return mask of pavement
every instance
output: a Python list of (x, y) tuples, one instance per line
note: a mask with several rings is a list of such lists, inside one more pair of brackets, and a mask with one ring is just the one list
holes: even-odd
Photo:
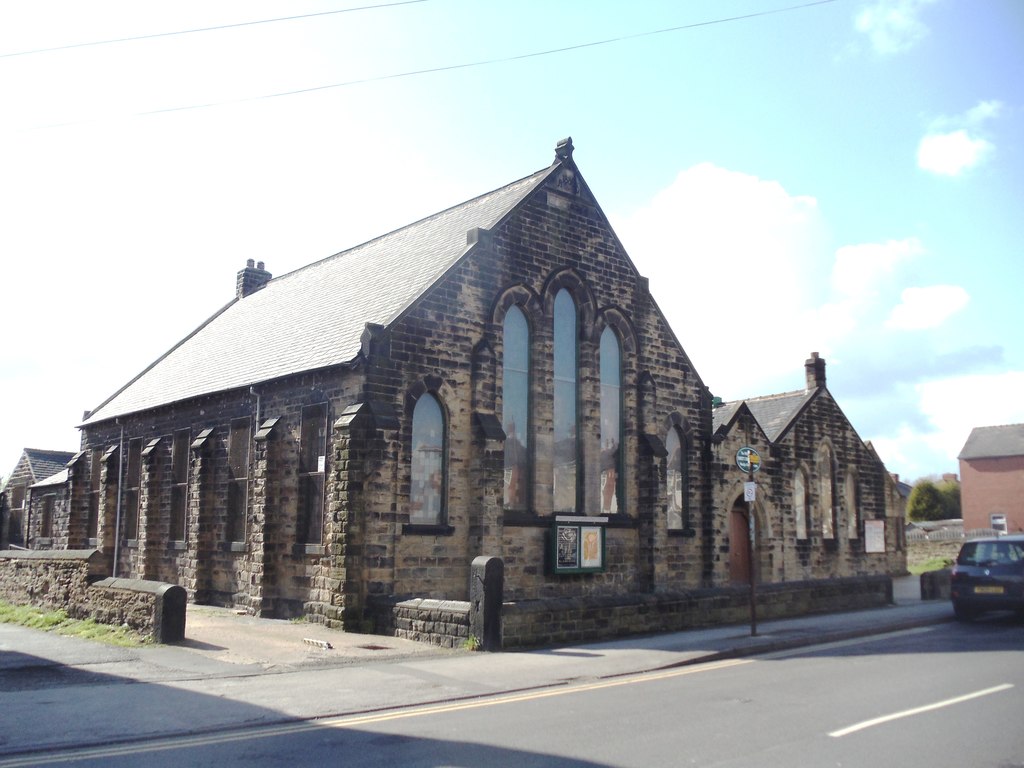
[[(185, 640), (178, 644), (127, 649), (0, 624), (0, 768), (9, 763), (6, 757), (47, 750), (305, 721), (545, 688), (903, 631), (953, 620), (949, 600), (922, 601), (917, 577), (894, 579), (894, 604), (874, 609), (759, 622), (754, 636), (748, 623), (538, 650), (491, 653), (444, 649), (403, 639), (330, 630), (314, 624), (255, 618), (226, 609), (189, 605)], [(63, 723), (62, 729), (39, 727), (42, 711), (48, 723)], [(115, 701), (117, 717), (107, 716)]]

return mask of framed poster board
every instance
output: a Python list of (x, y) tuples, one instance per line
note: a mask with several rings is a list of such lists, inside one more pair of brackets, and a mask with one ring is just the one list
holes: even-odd
[(551, 543), (549, 555), (550, 570), (556, 574), (601, 572), (605, 570), (605, 535), (607, 518), (558, 516), (553, 523), (549, 538)]
[(885, 553), (886, 549), (885, 542), (885, 520), (864, 520), (865, 550), (866, 553)]

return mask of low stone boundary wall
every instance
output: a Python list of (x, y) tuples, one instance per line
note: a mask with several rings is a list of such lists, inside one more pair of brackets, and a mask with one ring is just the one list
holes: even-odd
[(374, 599), (369, 606), (375, 633), (423, 642), (442, 647), (453, 648), (462, 646), (469, 638), (470, 602), (415, 598), (402, 600), (394, 599)]
[(0, 550), (0, 599), (15, 605), (26, 605), (45, 610), (64, 610), (74, 617), (79, 618), (72, 606), (83, 606), (88, 602), (87, 593), (89, 583), (103, 577), (103, 565), (100, 553), (94, 550)]
[(105, 565), (101, 554), (96, 550), (0, 550), (0, 599), (15, 605), (27, 605), (45, 610), (64, 610), (71, 618), (82, 619), (90, 618), (101, 623), (116, 625), (126, 625), (158, 642), (175, 642), (184, 639), (187, 593), (182, 587), (165, 583), (132, 579), (104, 578)]
[[(510, 649), (595, 641), (633, 635), (677, 631), (701, 627), (746, 623), (750, 620), (748, 587), (727, 587), (670, 594), (635, 594), (612, 597), (573, 597), (503, 603), (502, 610), (502, 648)], [(757, 588), (757, 616), (759, 621), (811, 614), (857, 610), (892, 604), (892, 579), (886, 575), (762, 585)], [(375, 633), (459, 648), (469, 637), (469, 602), (420, 599), (395, 600), (377, 599), (370, 605)]]
[[(749, 588), (742, 586), (701, 590), (679, 593), (601, 598), (573, 598), (505, 604), (503, 608), (503, 639), (505, 648), (523, 647), (583, 642), (633, 635), (662, 633), (711, 626), (746, 623), (750, 620)], [(757, 617), (759, 621), (818, 613), (837, 612), (884, 606), (892, 602), (892, 579), (886, 575), (763, 585), (757, 587)]]

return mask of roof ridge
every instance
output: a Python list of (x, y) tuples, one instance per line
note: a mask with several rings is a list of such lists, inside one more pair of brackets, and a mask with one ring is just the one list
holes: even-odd
[(430, 221), (464, 208), (468, 208), (473, 204), (492, 196), (551, 172), (558, 165), (555, 164), (503, 185), (468, 199), (427, 215), (423, 217), (324, 257), (298, 267), (288, 272), (271, 279), (268, 284), (281, 280), (374, 244), (394, 236), (404, 231), (421, 226)]

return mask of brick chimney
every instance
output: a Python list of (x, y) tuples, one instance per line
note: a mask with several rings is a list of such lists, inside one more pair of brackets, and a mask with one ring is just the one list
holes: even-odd
[(806, 385), (806, 389), (809, 391), (813, 389), (822, 388), (826, 386), (825, 360), (819, 357), (819, 352), (812, 352), (810, 358), (805, 361)]
[(236, 296), (240, 299), (250, 295), (265, 286), (272, 279), (272, 274), (264, 269), (264, 262), (261, 261), (254, 265), (254, 259), (248, 259), (245, 268), (237, 273), (236, 286)]

